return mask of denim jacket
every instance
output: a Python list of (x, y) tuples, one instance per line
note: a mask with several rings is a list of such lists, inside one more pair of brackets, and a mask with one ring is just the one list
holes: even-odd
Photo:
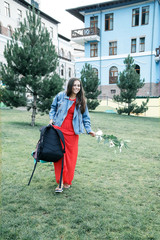
[[(50, 119), (53, 119), (54, 126), (55, 125), (60, 127), (62, 124), (66, 116), (69, 109), (72, 105), (74, 102), (70, 100), (69, 99), (65, 92), (60, 92), (60, 93), (56, 95), (52, 103), (50, 113), (49, 111), (49, 115)], [(84, 126), (85, 128), (87, 133), (91, 132), (91, 126), (89, 114), (87, 106), (86, 107), (85, 111), (82, 115), (79, 107), (77, 108), (75, 107), (72, 123), (73, 123), (73, 127), (75, 134), (85, 133), (84, 132)]]

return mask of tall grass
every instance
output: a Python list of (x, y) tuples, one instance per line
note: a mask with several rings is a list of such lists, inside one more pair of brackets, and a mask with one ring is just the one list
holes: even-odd
[(18, 110), (2, 110), (2, 195), (1, 207), (2, 217), (1, 240), (8, 240), (97, 240), (160, 240), (160, 234), (159, 230), (160, 222), (160, 190), (159, 186), (160, 172), (160, 164), (159, 141), (160, 134), (159, 127), (160, 119), (148, 118), (142, 118), (130, 116), (121, 116), (114, 114), (108, 114), (101, 112), (92, 112), (90, 113), (93, 130), (97, 131), (99, 127), (105, 134), (113, 134), (124, 139), (130, 139), (129, 148), (116, 153), (105, 145), (97, 143), (96, 139), (85, 134), (80, 136), (79, 145), (79, 154), (73, 184), (70, 189), (65, 189), (61, 195), (54, 192), (56, 185), (53, 168), (52, 164), (38, 164), (30, 186), (26, 186), (33, 168), (33, 159), (31, 155), (39, 138), (39, 128), (48, 124), (48, 116), (43, 116), (37, 115), (37, 124), (33, 129), (30, 125), (30, 113)]

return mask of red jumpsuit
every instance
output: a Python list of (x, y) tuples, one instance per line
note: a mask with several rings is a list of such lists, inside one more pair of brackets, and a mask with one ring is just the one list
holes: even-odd
[[(65, 142), (65, 149), (64, 160), (63, 179), (63, 183), (66, 184), (71, 185), (73, 180), (76, 163), (78, 154), (78, 145), (79, 135), (76, 135), (74, 131), (72, 122), (73, 118), (76, 101), (76, 99), (69, 99), (75, 102), (73, 104), (68, 111), (67, 115), (62, 124), (61, 127), (55, 126), (53, 127), (60, 129), (62, 132), (64, 136)], [(62, 160), (58, 161), (59, 162), (54, 163), (54, 167), (55, 171), (56, 182), (59, 183), (61, 170)]]

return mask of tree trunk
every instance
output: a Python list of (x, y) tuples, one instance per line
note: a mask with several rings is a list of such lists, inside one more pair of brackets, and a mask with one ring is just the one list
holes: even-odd
[(33, 95), (33, 104), (32, 111), (31, 122), (31, 126), (33, 126), (34, 128), (35, 124), (35, 120), (37, 107), (37, 95)]
[(128, 117), (130, 114), (130, 103), (128, 103)]

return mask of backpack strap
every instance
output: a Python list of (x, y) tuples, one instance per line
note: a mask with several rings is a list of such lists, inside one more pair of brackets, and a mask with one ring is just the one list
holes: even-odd
[[(51, 126), (56, 130), (56, 131), (60, 138), (63, 144), (63, 148), (62, 149), (63, 153), (65, 153), (65, 142), (63, 134), (61, 131), (61, 130), (54, 128), (54, 125)], [(64, 154), (62, 160), (61, 174), (60, 175), (59, 188), (61, 188), (62, 182), (63, 173), (64, 161)]]
[(31, 176), (29, 180), (28, 185), (29, 186), (31, 181), (36, 168), (37, 164), (38, 161), (36, 160), (33, 171), (32, 172)]
[[(61, 130), (54, 128), (59, 136), (63, 144), (63, 148), (62, 149), (63, 153), (65, 153), (65, 142), (63, 134), (61, 131)], [(52, 126), (54, 127), (53, 124)]]
[(63, 173), (64, 159), (64, 154), (62, 160), (61, 174), (60, 175), (59, 188), (61, 188), (62, 182)]

